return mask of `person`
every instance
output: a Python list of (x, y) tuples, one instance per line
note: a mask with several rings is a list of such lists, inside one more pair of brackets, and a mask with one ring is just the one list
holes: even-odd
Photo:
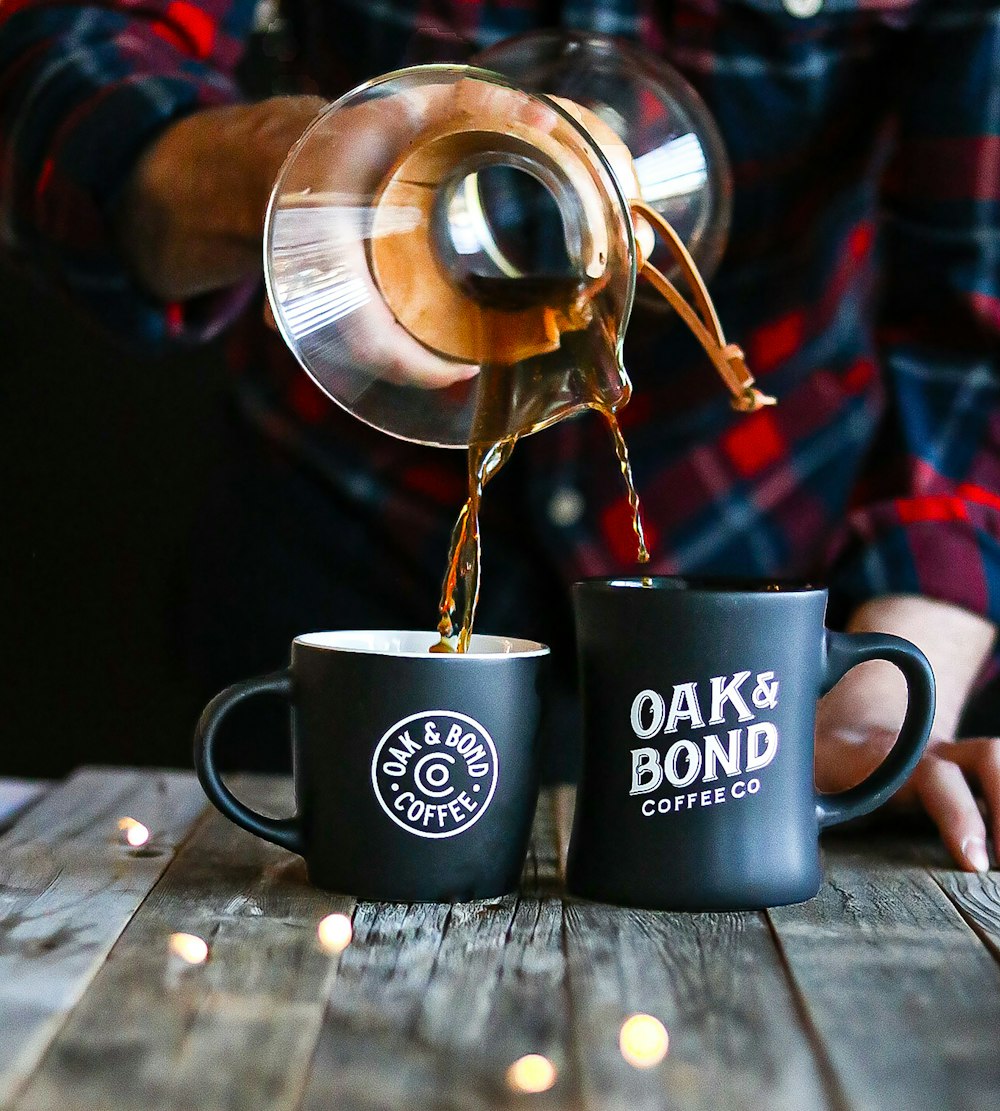
[[(260, 282), (262, 214), (288, 148), (327, 100), (365, 79), (405, 64), (463, 59), (512, 34), (554, 24), (618, 35), (672, 62), (699, 90), (719, 124), (734, 168), (734, 213), (727, 251), (711, 288), (721, 318), (778, 408), (735, 416), (683, 328), (636, 314), (625, 351), (636, 394), (621, 416), (648, 522), (654, 571), (824, 578), (831, 586), (831, 619), (849, 629), (897, 632), (922, 646), (937, 673), (938, 705), (931, 743), (903, 794), (923, 805), (962, 868), (986, 870), (989, 840), (1000, 850), (1000, 740), (958, 736), (963, 707), (990, 666), (1000, 605), (1000, 118), (1000, 5), (982, 0), (883, 0), (878, 4), (789, 0), (567, 3), (292, 0), (282, 9), (295, 32), (290, 94), (247, 100), (237, 77), (260, 7), (249, 0), (7, 0), (0, 8), (0, 200), (6, 249), (118, 336), (151, 349), (202, 341), (241, 318), (230, 345), (236, 394), (229, 469), (212, 482), (183, 619), (191, 659), (210, 687), (280, 663), (291, 635), (313, 627), (432, 627), (450, 523), (465, 491), (462, 458), (384, 437), (339, 411), (317, 391), (252, 305)], [(484, 501), (486, 567), (478, 629), (542, 638), (568, 673), (573, 658), (566, 583), (583, 575), (618, 573), (634, 559), (624, 503), (599, 420), (567, 421), (522, 442)], [(901, 720), (904, 693), (891, 670), (872, 662), (852, 671), (821, 704), (816, 774), (822, 789), (846, 787), (878, 762)]]

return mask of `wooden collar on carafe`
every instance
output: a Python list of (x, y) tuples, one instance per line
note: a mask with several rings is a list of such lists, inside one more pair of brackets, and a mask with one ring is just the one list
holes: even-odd
[[(776, 403), (776, 399), (755, 387), (755, 380), (746, 365), (744, 353), (738, 345), (727, 342), (713, 304), (702, 277), (692, 257), (672, 225), (643, 201), (631, 201), (630, 206), (636, 230), (637, 271), (669, 302), (702, 346), (732, 396), (731, 405), (738, 411), (751, 412)], [(640, 221), (645, 221), (659, 234), (684, 276), (694, 303), (694, 308), (670, 280), (643, 256), (641, 242), (649, 238), (640, 234)]]
[[(618, 134), (593, 111), (567, 98), (549, 97), (582, 125), (605, 156), (622, 188), (629, 197), (636, 245), (637, 270), (672, 306), (702, 346), (732, 397), (731, 405), (738, 411), (751, 412), (777, 402), (755, 387), (755, 379), (747, 367), (742, 349), (726, 340), (711, 298), (695, 262), (676, 231), (662, 216), (641, 200), (641, 189), (632, 153)], [(694, 308), (670, 280), (647, 260), (653, 248), (657, 231), (676, 262), (691, 292)]]
[[(757, 389), (740, 347), (727, 341), (716, 311), (697, 266), (673, 227), (643, 201), (630, 201), (632, 219), (637, 228), (636, 240), (637, 266), (640, 276), (648, 281), (687, 325), (706, 353), (732, 397), (732, 407), (740, 412), (748, 413), (776, 403), (775, 399)], [(668, 277), (642, 256), (641, 241), (648, 238), (638, 234), (644, 219), (658, 234), (673, 257), (690, 288), (693, 307)]]

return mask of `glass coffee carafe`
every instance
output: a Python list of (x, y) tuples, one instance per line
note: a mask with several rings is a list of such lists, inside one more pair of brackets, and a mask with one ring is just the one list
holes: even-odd
[[(602, 36), (542, 32), (504, 42), (479, 57), (477, 66), (427, 65), (396, 71), (356, 88), (323, 110), (291, 150), (272, 193), (265, 226), (265, 279), (275, 321), (299, 362), (327, 395), (362, 421), (403, 439), (446, 447), (506, 444), (586, 408), (615, 413), (631, 392), (621, 349), (640, 274), (694, 332), (742, 410), (770, 401), (755, 390), (738, 348), (726, 342), (698, 271), (710, 271), (723, 250), (731, 201), (724, 149), (707, 111), (685, 81), (670, 68)], [(689, 286), (687, 298), (677, 290), (678, 277)]]

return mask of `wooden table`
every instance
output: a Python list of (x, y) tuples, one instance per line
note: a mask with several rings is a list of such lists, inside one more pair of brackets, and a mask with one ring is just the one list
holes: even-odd
[[(566, 788), (543, 797), (521, 895), (478, 904), (403, 906), (361, 903), (308, 888), (300, 860), (235, 828), (207, 806), (191, 774), (86, 768), (45, 794), (0, 838), (0, 1107), (25, 1111), (381, 1109), (528, 1107), (586, 1109), (842, 1109), (1000, 1109), (1000, 890), (996, 873), (982, 878), (951, 871), (936, 841), (841, 838), (825, 846), (826, 884), (815, 901), (766, 913), (681, 915), (624, 910), (562, 898), (559, 857), (572, 800)], [(618, 1050), (621, 1023), (634, 1012), (654, 1015), (669, 1031), (669, 1052), (656, 1067), (637, 1069)], [(553, 1086), (535, 1095), (512, 1089), (507, 1068), (525, 1054), (543, 1054), (557, 1070)], [(289, 805), (287, 781), (245, 777), (239, 788), (256, 805), (275, 814)], [(339, 954), (321, 947), (318, 921), (337, 911), (353, 918), (354, 941)], [(170, 948), (175, 933), (197, 934), (210, 946), (206, 962), (190, 965)], [(130, 848), (118, 827), (125, 815), (143, 821), (152, 835), (144, 847)]]

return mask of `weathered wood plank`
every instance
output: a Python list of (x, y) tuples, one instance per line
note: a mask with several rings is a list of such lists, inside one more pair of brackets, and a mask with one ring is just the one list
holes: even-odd
[(544, 1054), (560, 1073), (551, 1090), (531, 1096), (532, 1107), (579, 1108), (581, 1096), (576, 1085), (565, 992), (565, 962), (562, 949), (562, 907), (559, 901), (512, 897), (500, 900), (451, 906), (360, 904), (355, 916), (357, 942), (343, 956), (302, 1107), (304, 1111), (372, 1111), (389, 1108), (480, 1109), (517, 1105), (527, 1098), (508, 1089), (507, 1068), (524, 1054)]
[[(351, 902), (310, 889), (297, 859), (238, 830), (213, 812), (201, 822), (105, 960), (84, 952), (89, 987), (61, 1029), (19, 1097), (1, 1105), (17, 1111), (93, 1111), (244, 1108), (314, 1111), (411, 1107), (479, 1109), (509, 1106), (636, 1111), (676, 1108), (995, 1108), (1000, 1087), (1000, 967), (943, 894), (944, 887), (989, 941), (997, 923), (975, 900), (997, 900), (995, 880), (931, 873), (908, 852), (871, 854), (858, 842), (836, 847), (828, 856), (829, 882), (814, 903), (769, 912), (781, 946), (776, 951), (766, 915), (661, 915), (535, 896), (558, 894), (572, 795), (543, 795), (521, 897), (454, 906), (361, 904), (355, 911), (355, 941), (339, 959), (321, 952), (314, 937), (317, 920), (333, 909), (350, 912)], [(30, 937), (8, 912), (13, 898), (43, 899), (63, 881), (50, 862), (69, 871), (115, 864), (134, 888), (133, 866), (167, 861), (170, 843), (137, 800), (100, 800), (92, 790), (67, 794), (47, 823), (39, 820), (50, 800), (26, 814), (0, 849), (0, 1046), (4, 1046), (4, 992), (43, 952), (10, 952), (10, 938)], [(657, 1015), (670, 1030), (670, 1052), (659, 1067), (639, 1072), (623, 1061), (616, 1044), (622, 1020), (638, 1010)], [(509, 1090), (505, 1070), (514, 1059), (533, 1051), (553, 1060), (559, 1077), (550, 1091), (528, 1097)], [(117, 837), (116, 819), (126, 812), (154, 826), (153, 856), (131, 857)], [(193, 968), (168, 955), (167, 940), (174, 930), (199, 934), (212, 945), (209, 962)], [(251, 779), (240, 793), (266, 811), (280, 810), (286, 782)], [(9, 845), (38, 864), (23, 891), (10, 885)], [(52, 941), (32, 902), (36, 950)], [(76, 906), (54, 902), (62, 921), (76, 922)], [(54, 946), (73, 958), (75, 938), (58, 935)], [(204, 805), (191, 779), (193, 814)], [(133, 792), (149, 773), (133, 775)]]
[(879, 843), (879, 852), (891, 854), (893, 858), (924, 866), (991, 952), (1000, 960), (1000, 871), (995, 870), (983, 875), (961, 871), (956, 866), (940, 837), (930, 824), (929, 819), (921, 819), (901, 834)]
[[(1000, 869), (981, 875), (959, 871), (937, 832), (925, 816), (892, 816), (883, 825), (889, 829), (888, 835), (880, 834), (874, 851), (892, 860), (925, 867), (987, 947), (1000, 959)], [(862, 833), (845, 836), (840, 833), (835, 842), (845, 849), (860, 851)]]
[[(584, 1107), (665, 1110), (672, 1107), (802, 1109), (828, 1106), (820, 1067), (796, 1011), (795, 999), (766, 921), (760, 915), (668, 915), (576, 902), (566, 908), (564, 941), (568, 964), (568, 992)], [(664, 1023), (671, 1039), (669, 1054), (661, 1066), (641, 1071), (624, 1061), (617, 1039), (623, 1020), (636, 1013), (652, 1014)], [(564, 875), (576, 790), (563, 785), (543, 796), (535, 839), (551, 838), (559, 875)]]
[[(193, 774), (134, 772), (106, 769), (81, 770), (26, 813), (0, 842), (0, 1106), (5, 1106), (36, 1065), (46, 1045), (103, 964), (112, 945), (171, 860), (174, 850), (206, 805)], [(116, 821), (128, 815), (147, 824), (152, 836), (146, 847), (134, 850), (122, 842)]]
[(1000, 1101), (1000, 968), (923, 866), (912, 864), (912, 851), (870, 853), (849, 842), (827, 848), (825, 884), (816, 900), (794, 907), (776, 908), (769, 913), (809, 1017), (820, 1037), (846, 1100), (852, 1108), (880, 1111), (956, 1108), (994, 1111)]
[[(137, 914), (14, 1105), (17, 1111), (136, 1111), (276, 1110), (296, 1107), (339, 957), (322, 951), (315, 932), (318, 922), (331, 911), (351, 912), (353, 901), (309, 887), (301, 860), (246, 833), (211, 810)], [(274, 814), (288, 791), (287, 780), (241, 777), (237, 790), (252, 805)], [(208, 962), (191, 967), (169, 952), (169, 938), (175, 931), (201, 936), (211, 946)]]
[[(1000, 960), (1000, 874), (996, 871), (982, 875), (967, 873), (955, 870), (933, 869), (932, 876), (957, 906), (996, 957)], [(1000, 1034), (998, 1034), (998, 1047), (1000, 1047)]]
[[(805, 1111), (833, 1106), (824, 1088), (823, 1076), (797, 1010), (794, 996), (765, 919), (759, 914), (674, 914), (629, 910), (579, 902), (566, 907), (566, 933), (570, 1004), (584, 1095), (582, 1106), (607, 1111), (669, 1111), (673, 1109)], [(641, 1070), (628, 1063), (618, 1048), (622, 1022), (635, 1013), (651, 1014), (662, 1022), (669, 1035), (669, 1053), (660, 1065)]]
[(6, 830), (23, 810), (27, 808), (55, 785), (52, 781), (21, 779), (0, 779), (0, 832)]
[[(518, 1104), (528, 1097), (512, 1092), (505, 1081), (508, 1065), (526, 1053), (541, 1053), (551, 1060), (560, 1074), (550, 1091), (529, 1097), (535, 1106), (582, 1109), (701, 1107), (825, 1108), (830, 1104), (768, 926), (761, 916), (660, 915), (585, 904), (562, 905), (555, 899), (512, 898), (496, 902), (441, 908), (360, 905), (356, 917), (356, 944), (343, 958), (302, 1111), (334, 1107), (349, 1111), (401, 1106), (474, 1109)], [(551, 889), (573, 806), (571, 794), (542, 795), (525, 879), (530, 888)], [(624, 1062), (617, 1041), (623, 1019), (640, 1010), (662, 1017), (673, 1034), (672, 1050), (661, 1067), (643, 1072)]]

